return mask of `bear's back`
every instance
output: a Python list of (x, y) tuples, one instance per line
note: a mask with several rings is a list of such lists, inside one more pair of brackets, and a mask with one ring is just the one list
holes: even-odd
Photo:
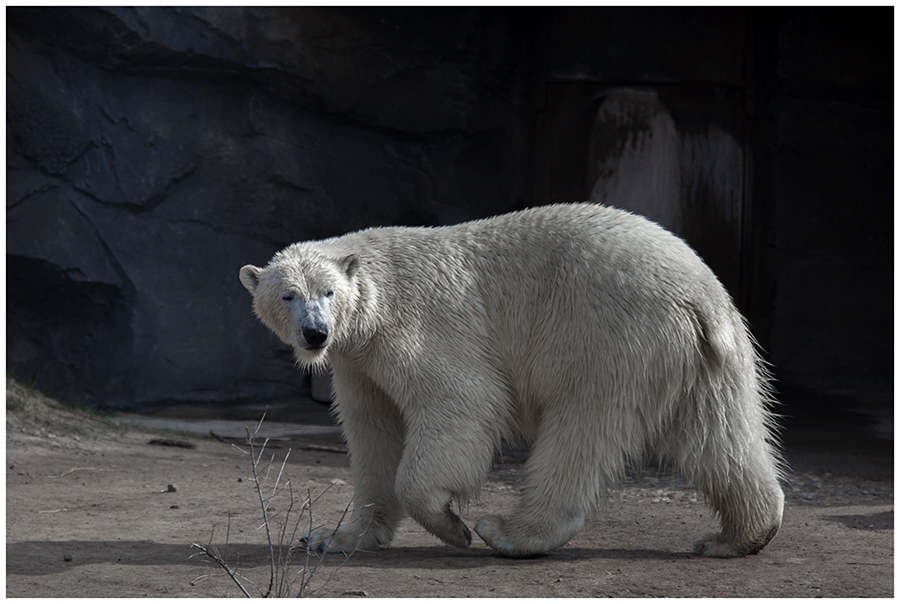
[(446, 227), (381, 227), (347, 235), (333, 241), (344, 252), (358, 253), (373, 292), (377, 293), (379, 321), (387, 316), (390, 329), (412, 334), (427, 333), (451, 347), (475, 342), (503, 342), (505, 357), (524, 344), (556, 341), (583, 342), (585, 354), (602, 339), (614, 350), (625, 340), (639, 347), (654, 348), (657, 339), (680, 331), (673, 325), (687, 313), (701, 312), (710, 324), (732, 323), (733, 304), (706, 264), (682, 240), (650, 221), (618, 209), (592, 204), (560, 204), (530, 209)]
[(625, 296), (631, 304), (650, 303), (650, 299), (691, 299), (703, 306), (728, 306), (731, 300), (710, 269), (683, 240), (645, 218), (615, 208), (586, 203), (544, 206), (445, 227), (378, 227), (321, 242), (344, 253), (359, 253), (374, 283), (384, 283), (382, 294), (400, 296), (392, 303), (428, 304), (430, 300), (451, 304), (475, 298), (500, 307), (499, 313), (523, 304), (549, 302), (577, 291), (579, 296)]

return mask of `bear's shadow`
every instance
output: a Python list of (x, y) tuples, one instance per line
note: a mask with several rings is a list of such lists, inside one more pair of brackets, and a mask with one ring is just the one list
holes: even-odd
[(355, 552), (343, 565), (353, 567), (428, 568), (482, 568), (489, 565), (500, 566), (542, 564), (562, 561), (602, 559), (617, 560), (682, 560), (695, 557), (694, 553), (641, 549), (564, 548), (542, 555), (526, 558), (510, 558), (502, 556), (490, 548), (472, 548), (460, 550), (446, 546), (438, 546), (403, 547), (380, 550), (376, 552)]

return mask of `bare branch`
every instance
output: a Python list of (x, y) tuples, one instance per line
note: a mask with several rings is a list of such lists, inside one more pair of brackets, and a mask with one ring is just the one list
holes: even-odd
[[(292, 578), (290, 567), (296, 551), (301, 549), (299, 544), (305, 542), (305, 557), (300, 575), (300, 587), (298, 597), (311, 594), (310, 583), (326, 559), (325, 553), (320, 554), (310, 547), (310, 543), (301, 536), (306, 513), (309, 517), (309, 532), (313, 530), (313, 506), (334, 484), (329, 484), (313, 498), (312, 489), (307, 488), (307, 497), (299, 506), (293, 491), (293, 483), (286, 474), (287, 462), (293, 449), (288, 449), (275, 474), (276, 453), (272, 453), (271, 459), (263, 460), (270, 438), (263, 439), (261, 444), (257, 441), (266, 413), (253, 430), (246, 428), (246, 449), (232, 444), (239, 452), (249, 455), (254, 487), (262, 515), (262, 523), (258, 528), (265, 528), (269, 552), (270, 577), (268, 587), (265, 591), (247, 577), (239, 574), (227, 564), (232, 516), (229, 512), (226, 530), (225, 555), (221, 555), (212, 542), (215, 526), (211, 530), (209, 542), (205, 547), (195, 543), (190, 546), (200, 551), (190, 556), (205, 556), (222, 568), (246, 597), (251, 597), (244, 585), (249, 585), (264, 597), (290, 597), (296, 577)], [(338, 568), (334, 570), (317, 591), (325, 586), (359, 548), (359, 542), (353, 551), (345, 554), (345, 558)], [(270, 506), (276, 497), (285, 496), (289, 497), (285, 508)], [(335, 531), (343, 525), (348, 516), (352, 499), (342, 513)], [(275, 479), (268, 496), (263, 494), (263, 488), (268, 489), (270, 476)], [(311, 563), (310, 556), (316, 556), (315, 564)], [(273, 527), (272, 522), (281, 522), (280, 526)]]
[(235, 572), (231, 570), (226, 561), (205, 547), (196, 543), (192, 543), (190, 547), (195, 548), (218, 564), (242, 591), (246, 597), (250, 598), (250, 595), (238, 579)]
[(251, 464), (256, 490), (259, 500), (263, 516), (270, 556), (270, 580), (269, 585), (264, 597), (268, 597), (271, 593), (275, 579), (276, 570), (275, 563), (274, 547), (272, 541), (267, 508), (265, 501), (262, 494), (262, 487), (258, 472), (258, 464), (267, 443), (268, 439), (265, 440), (258, 454), (255, 458), (253, 454), (254, 448), (254, 437), (262, 424), (261, 420), (252, 436), (247, 428), (247, 440), (251, 455)]

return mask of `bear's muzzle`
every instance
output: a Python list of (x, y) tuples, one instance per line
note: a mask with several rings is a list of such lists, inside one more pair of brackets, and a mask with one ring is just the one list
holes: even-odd
[(315, 324), (317, 325), (303, 326), (301, 329), (301, 334), (302, 338), (306, 343), (305, 349), (310, 350), (317, 350), (324, 347), (328, 337), (328, 328), (326, 324)]

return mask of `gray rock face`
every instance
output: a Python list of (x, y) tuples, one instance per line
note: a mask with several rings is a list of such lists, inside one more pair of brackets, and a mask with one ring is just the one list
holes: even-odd
[(738, 301), (783, 385), (840, 392), (892, 392), (893, 242), (893, 21), (890, 7), (851, 9), (672, 7), (505, 9), (477, 8), (222, 8), (10, 7), (7, 13), (7, 372), (69, 402), (129, 409), (176, 402), (280, 401), (310, 395), (309, 379), (295, 369), (290, 352), (257, 322), (237, 273), (244, 263), (264, 264), (274, 252), (293, 242), (385, 224), (442, 225), (544, 203), (592, 199), (647, 214), (682, 236), (703, 256)]
[(522, 189), (524, 153), (497, 152), (520, 126), (516, 41), (506, 20), (484, 11), (453, 9), (439, 15), (410, 10), (239, 8), (57, 8), (9, 10), (8, 22), (8, 162), (7, 167), (8, 367), (15, 374), (69, 400), (123, 407), (166, 401), (288, 397), (307, 386), (285, 349), (256, 322), (237, 274), (243, 263), (263, 264), (277, 250), (294, 241), (331, 236), (375, 224), (439, 224), (510, 209)]

